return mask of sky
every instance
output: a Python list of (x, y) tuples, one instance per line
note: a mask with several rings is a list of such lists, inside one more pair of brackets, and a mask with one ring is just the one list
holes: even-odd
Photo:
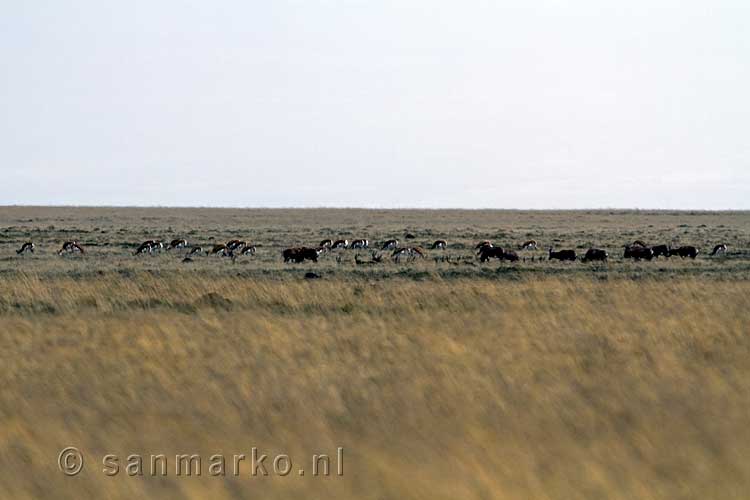
[(149, 1), (107, 2), (96, 0), (0, 2), (0, 205), (96, 205), (272, 207), (595, 208), (750, 209), (750, 3), (745, 0), (514, 1), (444, 0)]

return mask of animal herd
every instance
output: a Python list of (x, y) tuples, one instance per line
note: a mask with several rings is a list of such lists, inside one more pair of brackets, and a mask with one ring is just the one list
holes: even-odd
[[(143, 242), (133, 251), (134, 256), (157, 253), (164, 251), (185, 250), (183, 262), (190, 262), (195, 255), (216, 255), (234, 260), (239, 256), (254, 255), (257, 250), (256, 246), (241, 240), (235, 239), (206, 248), (189, 244), (186, 239), (173, 239), (168, 243), (151, 239)], [(355, 239), (351, 241), (344, 239), (324, 239), (315, 247), (292, 247), (284, 249), (281, 255), (284, 262), (301, 263), (305, 261), (317, 262), (322, 254), (345, 249), (366, 250), (371, 248), (370, 241), (366, 239)], [(695, 259), (701, 251), (697, 248), (689, 245), (674, 247), (664, 244), (650, 246), (639, 239), (631, 243), (623, 246), (623, 258), (637, 261), (676, 257)], [(410, 261), (426, 258), (426, 252), (422, 246), (405, 246), (397, 239), (389, 239), (374, 247), (382, 251), (391, 251), (390, 257), (396, 264), (404, 260)], [(581, 257), (572, 249), (555, 250), (551, 245), (547, 253), (547, 260), (593, 262), (606, 262), (610, 255), (606, 250), (598, 248), (589, 248)], [(483, 263), (495, 259), (502, 261), (516, 262), (521, 259), (516, 251), (496, 245), (486, 240), (475, 245), (476, 257)], [(86, 255), (84, 247), (76, 241), (66, 241), (57, 252), (59, 256), (70, 254)], [(518, 246), (520, 251), (531, 251), (538, 249), (538, 243), (534, 240), (528, 240)], [(34, 253), (36, 246), (33, 242), (25, 242), (16, 252), (17, 254)], [(445, 239), (437, 239), (428, 247), (432, 250), (446, 250), (449, 246)], [(722, 243), (715, 246), (709, 255), (715, 256), (727, 253), (727, 245)], [(371, 263), (382, 263), (382, 255), (373, 249)], [(355, 260), (357, 264), (364, 263), (357, 254)], [(413, 235), (409, 234), (405, 239), (413, 239)]]

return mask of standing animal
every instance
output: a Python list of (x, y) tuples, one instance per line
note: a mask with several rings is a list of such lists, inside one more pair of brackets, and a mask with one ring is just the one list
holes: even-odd
[(159, 242), (156, 240), (146, 240), (138, 246), (133, 255), (139, 255), (147, 252), (152, 253), (158, 246)]
[(314, 262), (318, 262), (318, 256), (323, 252), (323, 248), (297, 247), (286, 249), (281, 253), (285, 263), (292, 261), (296, 263), (304, 262), (304, 260), (311, 260)]
[(720, 254), (724, 254), (726, 253), (728, 248), (727, 245), (722, 243), (723, 244), (720, 244), (716, 245), (710, 254), (710, 256), (715, 256)]
[(34, 243), (32, 242), (27, 242), (22, 245), (20, 249), (16, 250), (17, 255), (18, 254), (23, 254), (27, 252), (34, 253), (35, 247)]
[(524, 250), (536, 250), (537, 248), (537, 242), (534, 240), (530, 240), (525, 242), (521, 245), (521, 249)]
[(345, 239), (339, 239), (341, 240), (336, 240), (333, 244), (331, 248), (333, 249), (344, 248), (348, 248), (349, 244), (349, 241)]
[(224, 244), (215, 244), (209, 253), (211, 255), (217, 255), (231, 257), (233, 252)]
[(567, 250), (554, 251), (553, 247), (550, 247), (548, 253), (548, 260), (553, 260), (553, 259), (561, 261), (576, 261), (576, 253), (574, 250), (566, 249)]
[(76, 253), (85, 254), (84, 248), (76, 241), (68, 241), (63, 244), (62, 248), (58, 251), (58, 255), (62, 255), (65, 253)]
[(432, 244), (431, 249), (435, 250), (436, 249), (445, 250), (447, 247), (447, 242), (448, 241), (440, 239), (442, 240), (437, 240)]
[(692, 246), (682, 246), (676, 249), (670, 249), (669, 256), (675, 256), (675, 255), (679, 256), (683, 259), (687, 257), (694, 259), (698, 256), (699, 251), (696, 247)]
[(227, 242), (226, 245), (227, 249), (233, 252), (240, 250), (246, 246), (248, 244), (244, 241), (243, 241), (235, 239)]
[(174, 249), (188, 248), (188, 244), (187, 240), (183, 239), (173, 239), (169, 244), (167, 247), (167, 251)]
[(330, 239), (325, 239), (321, 241), (319, 245), (320, 247), (331, 248), (333, 244), (332, 240)]
[(381, 248), (381, 250), (393, 250), (397, 248), (398, 248), (399, 242), (397, 239), (391, 239), (384, 242)]
[[(252, 245), (245, 245), (240, 252), (240, 255), (254, 255), (256, 252), (256, 246)], [(326, 247), (322, 247), (320, 248), (324, 248)]]
[(365, 239), (356, 239), (351, 242), (350, 248), (355, 249), (367, 249), (369, 246), (369, 240)]
[(477, 250), (477, 255), (481, 254), (482, 249), (486, 247), (492, 248), (493, 244), (489, 241), (488, 240), (484, 240), (484, 241), (478, 243), (473, 249)]
[(198, 246), (194, 246), (187, 252), (186, 256), (191, 256), (197, 254), (204, 253), (204, 249), (202, 247)]
[(390, 257), (396, 262), (399, 263), (402, 257), (406, 257), (408, 261), (412, 261), (417, 258), (425, 258), (424, 251), (419, 247), (402, 247), (394, 250)]
[(582, 262), (597, 261), (607, 261), (608, 257), (608, 253), (605, 250), (593, 248), (589, 248), (581, 260)]
[(654, 258), (658, 258), (660, 256), (667, 257), (668, 259), (670, 249), (668, 245), (658, 245), (651, 247), (652, 252), (653, 250), (653, 256)]
[(480, 262), (486, 262), (493, 258), (501, 260), (504, 258), (505, 253), (503, 247), (495, 247), (487, 245), (481, 247), (479, 251), (479, 258)]
[(654, 251), (650, 248), (638, 245), (625, 245), (624, 250), (623, 258), (629, 258), (633, 259), (637, 261), (643, 259), (650, 261), (654, 256)]

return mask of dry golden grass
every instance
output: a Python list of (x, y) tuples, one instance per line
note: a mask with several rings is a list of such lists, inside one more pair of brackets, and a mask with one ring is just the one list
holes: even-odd
[[(0, 395), (0, 498), (197, 498), (483, 499), (530, 498), (565, 499), (746, 499), (750, 488), (750, 281), (679, 278), (662, 281), (549, 277), (511, 281), (429, 279), (284, 281), (225, 276), (211, 280), (194, 273), (70, 276), (20, 272), (0, 282), (0, 361), (4, 375)], [(251, 477), (247, 467), (239, 477), (129, 477), (123, 472), (113, 478), (102, 474), (101, 455), (198, 453), (249, 454), (252, 445), (269, 454), (289, 453), (297, 466), (313, 454), (346, 450), (342, 477)], [(64, 477), (56, 467), (57, 452), (68, 444), (80, 447), (88, 461), (78, 477)]]

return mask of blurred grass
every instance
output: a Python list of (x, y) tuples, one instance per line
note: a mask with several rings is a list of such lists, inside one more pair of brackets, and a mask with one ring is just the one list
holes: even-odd
[[(746, 498), (750, 487), (750, 314), (750, 281), (716, 278), (638, 279), (522, 276), (511, 281), (430, 276), (428, 280), (332, 278), (311, 282), (172, 272), (157, 274), (137, 269), (126, 276), (113, 269), (85, 277), (18, 271), (0, 281), (0, 361), (4, 374), (0, 394), (0, 498), (253, 498), (478, 499), (533, 498), (577, 499), (688, 498), (713, 499)], [(194, 477), (106, 477), (101, 471), (101, 455), (200, 453), (249, 454), (253, 445), (268, 453), (289, 453), (297, 464), (316, 452), (334, 454), (337, 445), (345, 448), (344, 477)], [(68, 444), (78, 446), (89, 459), (80, 477), (66, 478), (56, 469), (57, 452)]]

